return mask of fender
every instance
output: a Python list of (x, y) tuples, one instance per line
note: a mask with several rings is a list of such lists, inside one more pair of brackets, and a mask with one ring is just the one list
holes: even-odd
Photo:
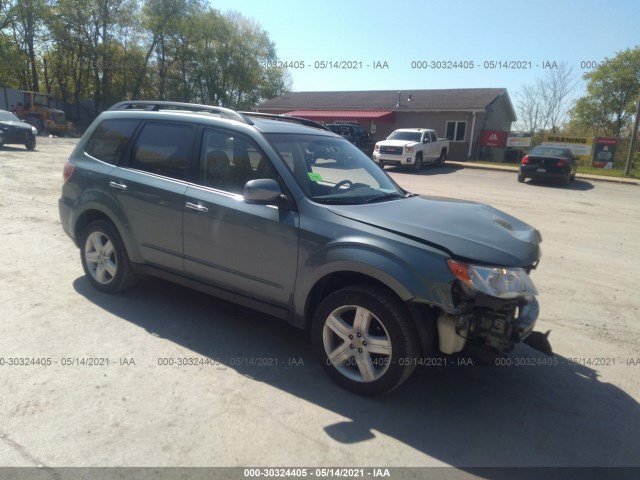
[[(450, 287), (455, 278), (446, 265), (446, 256), (434, 249), (425, 249), (423, 245), (415, 247), (416, 252), (411, 258), (415, 261), (410, 264), (400, 256), (395, 254), (393, 245), (374, 242), (369, 238), (355, 236), (330, 242), (325, 246), (306, 258), (302, 258), (306, 252), (300, 251), (300, 264), (298, 274), (299, 281), (294, 294), (293, 307), (295, 317), (304, 321), (306, 303), (314, 287), (323, 279), (332, 274), (339, 273), (358, 273), (375, 279), (388, 287), (405, 302), (417, 302), (437, 306), (447, 312), (455, 311)], [(407, 249), (406, 243), (402, 248)]]
[(130, 261), (134, 263), (140, 263), (142, 260), (137, 244), (134, 239), (130, 225), (120, 206), (110, 194), (99, 188), (88, 188), (90, 189), (84, 190), (73, 206), (70, 224), (75, 237), (74, 240), (79, 247), (80, 238), (77, 238), (76, 231), (78, 223), (83, 217), (91, 212), (99, 212), (105, 216), (113, 223), (120, 235), (127, 251)]

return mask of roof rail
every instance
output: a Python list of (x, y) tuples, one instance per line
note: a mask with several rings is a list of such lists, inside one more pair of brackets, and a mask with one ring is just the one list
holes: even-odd
[(246, 124), (253, 125), (253, 122), (246, 116), (234, 110), (222, 107), (198, 104), (180, 102), (164, 101), (155, 101), (142, 100), (138, 101), (123, 101), (115, 104), (108, 109), (109, 111), (118, 110), (139, 110), (150, 111), (173, 110), (184, 110), (194, 112), (212, 113), (228, 119), (239, 121)]
[(242, 111), (238, 113), (248, 117), (252, 117), (272, 119), (274, 120), (292, 123), (297, 123), (302, 125), (329, 131), (331, 130), (319, 123), (311, 120), (299, 117), (291, 116), (284, 114), (274, 114), (255, 112)]

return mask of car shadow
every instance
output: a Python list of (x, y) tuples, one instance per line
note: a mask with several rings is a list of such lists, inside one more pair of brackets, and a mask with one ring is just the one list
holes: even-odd
[[(385, 436), (476, 477), (499, 480), (505, 478), (506, 470), (477, 468), (481, 467), (592, 466), (640, 466), (640, 404), (617, 386), (599, 380), (599, 372), (579, 362), (572, 362), (562, 356), (546, 357), (525, 346), (519, 346), (510, 356), (510, 365), (477, 366), (464, 356), (449, 360), (447, 365), (420, 367), (406, 383), (391, 393), (373, 398), (356, 396), (338, 387), (324, 373), (311, 351), (311, 344), (306, 334), (277, 319), (167, 282), (149, 278), (142, 281), (135, 289), (120, 295), (107, 295), (93, 289), (84, 276), (74, 280), (73, 286), (80, 295), (111, 314), (145, 329), (150, 335), (166, 339), (234, 370), (255, 382), (260, 382), (293, 395), (347, 419), (333, 424), (307, 425), (307, 435), (328, 437), (346, 447), (358, 445), (380, 435)], [(267, 367), (234, 360), (239, 358), (275, 358), (280, 360), (278, 367)], [(640, 368), (622, 365), (618, 368)], [(285, 359), (295, 359), (293, 365)]]
[(16, 152), (18, 151), (32, 153), (39, 151), (37, 149), (31, 150), (26, 149), (23, 145), (22, 147), (18, 146), (17, 147), (11, 146), (5, 144), (0, 146), (0, 151)]
[(585, 180), (580, 179), (576, 179), (570, 182), (568, 186), (564, 186), (559, 182), (549, 181), (538, 179), (531, 179), (524, 181), (525, 185), (543, 187), (557, 189), (571, 190), (580, 191), (586, 191), (594, 189), (594, 185), (590, 182)]
[(398, 167), (386, 166), (385, 170), (391, 173), (404, 173), (414, 175), (426, 176), (455, 173), (459, 171), (464, 169), (464, 167), (457, 165), (446, 164), (444, 165), (426, 165), (418, 172), (410, 168), (404, 167)]

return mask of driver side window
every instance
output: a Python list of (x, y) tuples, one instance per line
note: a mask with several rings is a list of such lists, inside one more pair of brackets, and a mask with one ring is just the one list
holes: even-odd
[(261, 178), (269, 178), (279, 181), (279, 177), (271, 162), (255, 143), (251, 139), (235, 133), (211, 129), (206, 129), (203, 136), (199, 164), (198, 181), (202, 185), (231, 193), (242, 194), (243, 186), (250, 180)]

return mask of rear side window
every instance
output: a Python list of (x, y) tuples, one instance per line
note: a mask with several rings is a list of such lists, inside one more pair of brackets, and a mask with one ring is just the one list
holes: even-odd
[(157, 123), (149, 122), (144, 125), (134, 144), (132, 151), (130, 167), (156, 174), (178, 179), (184, 179), (186, 175), (188, 162), (194, 141), (195, 127), (191, 125), (167, 123)]
[(104, 120), (94, 131), (87, 143), (84, 151), (89, 155), (97, 159), (110, 164), (117, 164), (139, 122), (138, 120), (128, 119), (121, 119), (115, 120)]

